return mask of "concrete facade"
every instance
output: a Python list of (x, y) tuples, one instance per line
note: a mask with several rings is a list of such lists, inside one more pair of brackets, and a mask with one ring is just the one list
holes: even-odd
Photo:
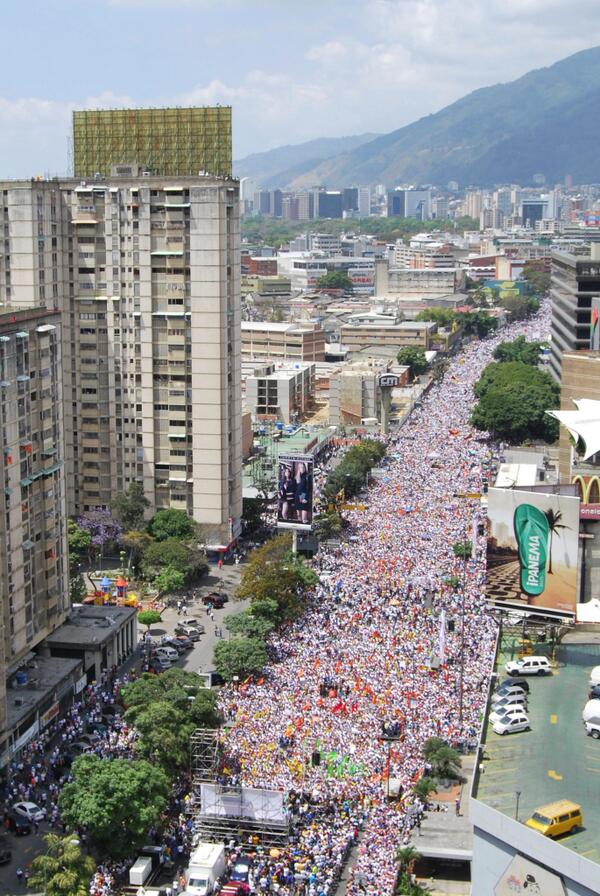
[(562, 357), (564, 353), (589, 349), (592, 297), (600, 297), (600, 245), (594, 243), (585, 255), (577, 255), (556, 251), (552, 253), (551, 284), (551, 296), (552, 308), (550, 373), (560, 382)]
[(30, 307), (48, 303), (62, 310), (65, 382), (68, 506), (71, 514), (107, 505), (134, 480), (142, 482), (152, 510), (173, 506), (186, 511), (207, 528), (208, 537), (227, 543), (241, 516), (239, 201), (237, 182), (207, 177), (121, 177), (91, 181), (7, 182), (0, 184), (5, 241), (0, 257), (0, 300)]
[(241, 322), (241, 352), (244, 358), (284, 359), (297, 361), (312, 362), (325, 361), (325, 334), (320, 326), (308, 323), (304, 324), (256, 322)]
[(360, 424), (362, 420), (370, 418), (379, 419), (381, 411), (381, 390), (379, 386), (379, 376), (385, 372), (385, 366), (375, 367), (373, 365), (357, 363), (331, 376), (329, 390), (329, 424), (337, 426)]
[(257, 368), (253, 375), (246, 377), (246, 392), (245, 399), (246, 409), (258, 420), (278, 420), (286, 424), (295, 422), (302, 418), (314, 401), (315, 393), (315, 363), (296, 363), (283, 366), (265, 365), (263, 369)]
[(0, 751), (1, 755), (11, 726), (7, 716), (6, 689), (11, 678), (29, 658), (33, 649), (65, 618), (69, 604), (63, 421), (61, 335), (59, 314), (43, 308), (5, 310), (0, 316), (0, 422), (2, 479), (0, 525), (0, 578), (2, 590), (0, 653), (0, 701)]
[(352, 352), (362, 351), (367, 348), (372, 349), (375, 354), (378, 348), (400, 348), (406, 346), (415, 346), (426, 351), (430, 348), (431, 337), (437, 332), (437, 326), (434, 322), (426, 321), (405, 321), (398, 323), (344, 325), (340, 328), (341, 342)]

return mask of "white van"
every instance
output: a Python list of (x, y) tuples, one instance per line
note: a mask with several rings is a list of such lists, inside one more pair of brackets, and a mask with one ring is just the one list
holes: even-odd
[(549, 660), (543, 656), (526, 656), (520, 660), (507, 663), (505, 667), (507, 674), (512, 676), (517, 675), (546, 675), (551, 674), (551, 668)]
[(156, 652), (159, 657), (164, 657), (174, 663), (179, 657), (178, 652), (172, 647), (166, 645), (162, 645), (157, 648)]
[(590, 674), (590, 678), (589, 687), (593, 687), (600, 684), (600, 666), (595, 666), (592, 670)]

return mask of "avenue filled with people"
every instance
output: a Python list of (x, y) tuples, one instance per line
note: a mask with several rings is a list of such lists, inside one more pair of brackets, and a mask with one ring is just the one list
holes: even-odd
[[(302, 890), (261, 887), (258, 892), (305, 892), (311, 896), (333, 893), (347, 848), (358, 838), (360, 845), (347, 892), (351, 896), (392, 894), (397, 874), (396, 848), (410, 841), (411, 829), (422, 808), (411, 791), (424, 769), (422, 746), (433, 735), (462, 750), (476, 745), (496, 634), (495, 624), (485, 612), (485, 542), (480, 525), (484, 520), (480, 500), (497, 448), (469, 425), (475, 383), (499, 342), (524, 334), (528, 339), (545, 339), (549, 327), (548, 309), (544, 307), (533, 320), (510, 325), (493, 338), (471, 343), (452, 361), (442, 381), (433, 385), (404, 424), (387, 438), (388, 461), (383, 474), (361, 499), (366, 508), (348, 511), (350, 533), (339, 548), (321, 551), (314, 567), (321, 578), (309, 608), (298, 621), (270, 637), (273, 661), (259, 682), (223, 690), (221, 701), (226, 716), (234, 723), (225, 741), (229, 763), (243, 785), (305, 792), (316, 806), (328, 805), (329, 813), (309, 817), (293, 848), (299, 855), (294, 867), (307, 869)], [(452, 548), (458, 542), (473, 542), (473, 557), (463, 560)], [(405, 799), (389, 803), (386, 798), (391, 779)], [(401, 733), (391, 744), (381, 738), (383, 725)]]

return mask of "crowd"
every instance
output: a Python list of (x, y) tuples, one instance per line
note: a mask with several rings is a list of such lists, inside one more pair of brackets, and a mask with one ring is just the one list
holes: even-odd
[[(545, 338), (550, 323), (544, 307), (534, 320), (511, 325), (495, 337), (469, 345), (451, 364), (442, 382), (433, 386), (402, 427), (389, 437), (387, 474), (370, 489), (367, 510), (350, 512), (352, 540), (335, 551), (321, 552), (316, 568), (321, 578), (308, 610), (298, 622), (271, 636), (270, 651), (275, 660), (259, 682), (222, 692), (222, 708), (234, 723), (226, 738), (229, 761), (244, 785), (307, 792), (320, 812), (300, 829), (287, 860), (296, 872), (301, 867), (307, 895), (319, 896), (333, 892), (341, 862), (356, 834), (358, 815), (366, 824), (347, 894), (377, 896), (392, 892), (397, 872), (396, 847), (409, 841), (411, 829), (421, 810), (410, 790), (423, 771), (422, 745), (429, 736), (438, 736), (455, 746), (476, 743), (486, 683), (491, 670), (495, 628), (485, 611), (485, 539), (477, 533), (482, 517), (479, 495), (493, 459), (488, 441), (470, 427), (468, 420), (473, 404), (472, 388), (499, 341), (525, 334), (529, 339)], [(454, 555), (454, 542), (473, 541), (473, 556), (467, 561)], [(402, 732), (402, 739), (389, 746), (379, 738), (384, 724)], [(389, 777), (406, 799), (392, 805), (385, 798)], [(291, 893), (284, 883), (272, 888), (267, 881), (257, 892)]]

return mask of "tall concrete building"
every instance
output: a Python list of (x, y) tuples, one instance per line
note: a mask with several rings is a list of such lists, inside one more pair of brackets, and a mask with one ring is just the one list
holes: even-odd
[(68, 502), (70, 514), (105, 506), (133, 481), (141, 481), (152, 508), (175, 507), (186, 511), (204, 526), (209, 544), (227, 544), (238, 529), (241, 512), (239, 202), (237, 181), (205, 177), (122, 177), (89, 181), (11, 182), (0, 184), (4, 213), (4, 251), (0, 253), (0, 301), (32, 307), (43, 303), (57, 306), (63, 313)]
[(0, 758), (5, 756), (8, 730), (7, 681), (40, 642), (64, 620), (69, 606), (63, 416), (60, 314), (44, 308), (32, 307), (26, 311), (7, 307), (0, 315), (0, 466), (2, 481), (0, 492), (0, 578), (2, 598), (0, 617), (0, 671), (7, 674), (0, 674)]
[(592, 299), (600, 296), (600, 244), (592, 244), (591, 247), (583, 250), (584, 254), (574, 254), (556, 251), (552, 252), (551, 287), (552, 317), (550, 371), (557, 381), (561, 381), (561, 361), (563, 353), (590, 349)]

